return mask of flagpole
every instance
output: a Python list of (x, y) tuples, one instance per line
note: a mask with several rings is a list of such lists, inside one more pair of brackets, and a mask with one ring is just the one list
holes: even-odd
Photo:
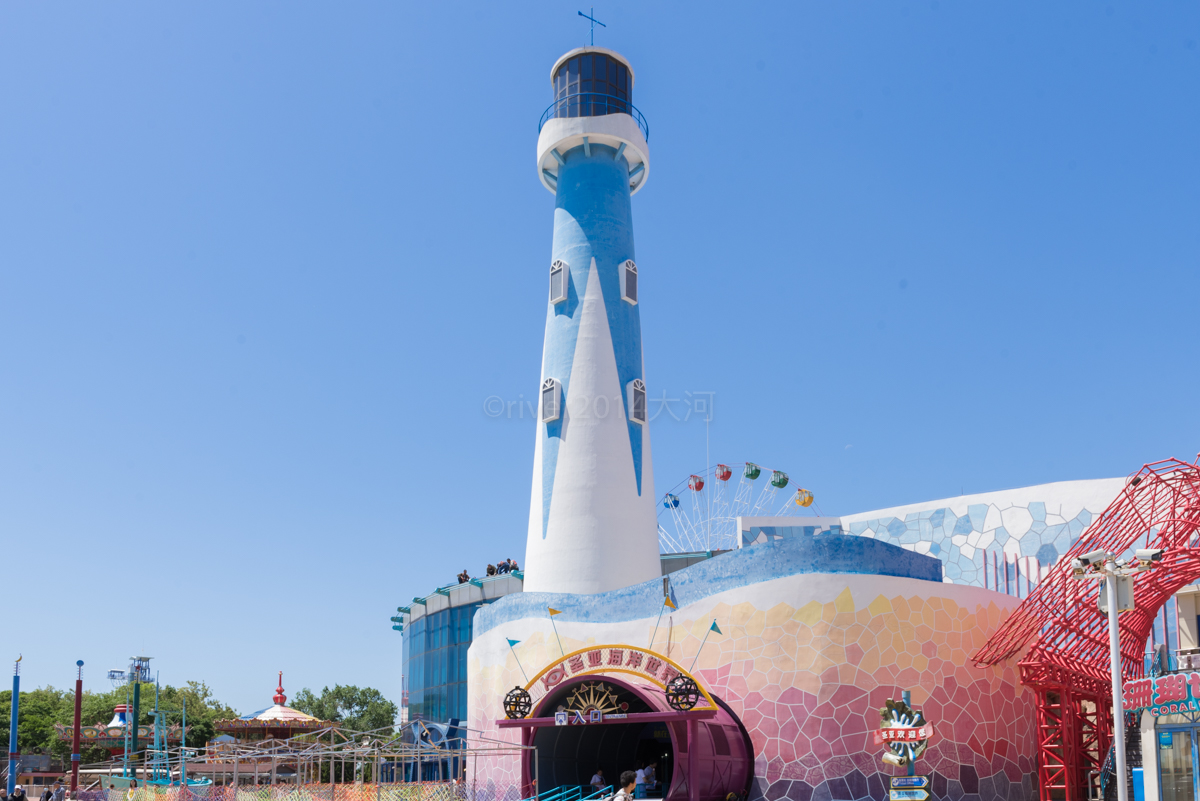
[(664, 611), (668, 604), (668, 599), (664, 596), (664, 601), (659, 614), (649, 645), (649, 649), (653, 651), (653, 647), (657, 631), (661, 621)]
[(715, 617), (712, 623), (705, 635), (689, 670), (689, 674), (693, 671), (694, 667), (710, 633), (714, 630), (720, 631), (717, 627)]
[(551, 617), (550, 620), (556, 636), (556, 639), (559, 645), (560, 649), (560, 654), (565, 657), (565, 651), (562, 645), (561, 640), (554, 621), (553, 617)]
[(520, 643), (519, 639), (516, 641), (506, 638), (512, 653), (527, 683), (529, 682), (528, 678), (519, 659), (515, 653), (513, 646), (514, 642)]
[(561, 613), (561, 610), (556, 610), (551, 607), (547, 607), (549, 613), (549, 617), (558, 643), (560, 648), (560, 654), (565, 657), (565, 651), (562, 645), (561, 640), (554, 621), (554, 616)]

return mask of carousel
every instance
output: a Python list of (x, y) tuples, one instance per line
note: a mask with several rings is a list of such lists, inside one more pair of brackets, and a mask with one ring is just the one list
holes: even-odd
[[(218, 784), (255, 784), (300, 781), (295, 758), (290, 756), (294, 748), (287, 741), (307, 735), (312, 739), (333, 737), (339, 727), (336, 722), (322, 720), (287, 706), (281, 670), (272, 706), (237, 719), (213, 721), (218, 736), (208, 743), (208, 761), (191, 767), (193, 772), (206, 774)], [(252, 754), (243, 746), (253, 743)]]

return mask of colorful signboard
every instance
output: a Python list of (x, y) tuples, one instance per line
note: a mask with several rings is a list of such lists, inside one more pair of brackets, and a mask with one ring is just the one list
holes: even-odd
[(934, 733), (934, 729), (931, 723), (926, 723), (918, 727), (895, 727), (883, 728), (873, 732), (874, 745), (882, 745), (894, 741), (906, 740), (910, 741), (926, 740), (932, 737)]
[[(622, 674), (647, 680), (661, 688), (680, 676), (692, 677), (684, 668), (666, 657), (651, 650), (625, 645), (596, 645), (567, 654), (544, 668), (527, 683), (524, 689), (530, 693), (535, 708), (542, 699), (568, 679), (580, 676), (592, 676), (598, 678), (607, 675)], [(696, 709), (717, 709), (716, 703), (697, 681), (702, 699)], [(606, 712), (605, 717), (617, 717)]]
[[(909, 705), (909, 694), (906, 690), (901, 701), (887, 700), (885, 706), (880, 709), (881, 721), (880, 729), (873, 733), (874, 744), (884, 746), (883, 762), (898, 766), (911, 765), (923, 755), (934, 732), (932, 724), (925, 720), (921, 711), (912, 709)], [(911, 792), (907, 790), (893, 790), (891, 801), (923, 801), (929, 795), (921, 789), (922, 797), (896, 796), (897, 792)]]
[(1154, 716), (1200, 711), (1200, 672), (1181, 673), (1131, 680), (1124, 683), (1123, 688), (1124, 708), (1130, 711), (1148, 709)]
[(925, 789), (891, 789), (889, 792), (889, 801), (926, 801), (929, 797), (929, 791)]

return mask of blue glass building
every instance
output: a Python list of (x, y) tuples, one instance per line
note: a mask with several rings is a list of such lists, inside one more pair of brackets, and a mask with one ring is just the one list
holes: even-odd
[(405, 683), (405, 699), (403, 703), (408, 721), (446, 722), (452, 719), (467, 720), (467, 668), (468, 650), (472, 641), (474, 615), (482, 606), (508, 594), (522, 591), (523, 573), (519, 572), (472, 579), (464, 583), (441, 587), (426, 597), (414, 598), (410, 606), (399, 606), (395, 629), (403, 631), (402, 667)]
[(480, 602), (446, 609), (417, 618), (405, 629), (402, 656), (404, 675), (408, 681), (408, 720), (442, 721), (467, 718), (467, 652), (472, 640), (472, 623), (475, 612), (484, 604)]

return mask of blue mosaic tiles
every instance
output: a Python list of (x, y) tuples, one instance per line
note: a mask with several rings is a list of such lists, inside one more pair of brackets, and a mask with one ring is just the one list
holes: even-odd
[[(1027, 587), (1026, 577), (1034, 582), (1075, 543), (1084, 530), (1102, 513), (1122, 485), (1120, 480), (1103, 480), (1074, 482), (933, 502), (926, 508), (912, 506), (879, 512), (824, 518), (742, 518), (742, 545), (771, 541), (799, 535), (819, 535), (827, 532), (868, 537), (939, 558), (943, 563), (945, 581), (997, 589), (997, 576), (1001, 590), (1018, 593), (1015, 562), (1020, 565), (1022, 587)], [(1042, 499), (1031, 500), (1043, 489)]]

